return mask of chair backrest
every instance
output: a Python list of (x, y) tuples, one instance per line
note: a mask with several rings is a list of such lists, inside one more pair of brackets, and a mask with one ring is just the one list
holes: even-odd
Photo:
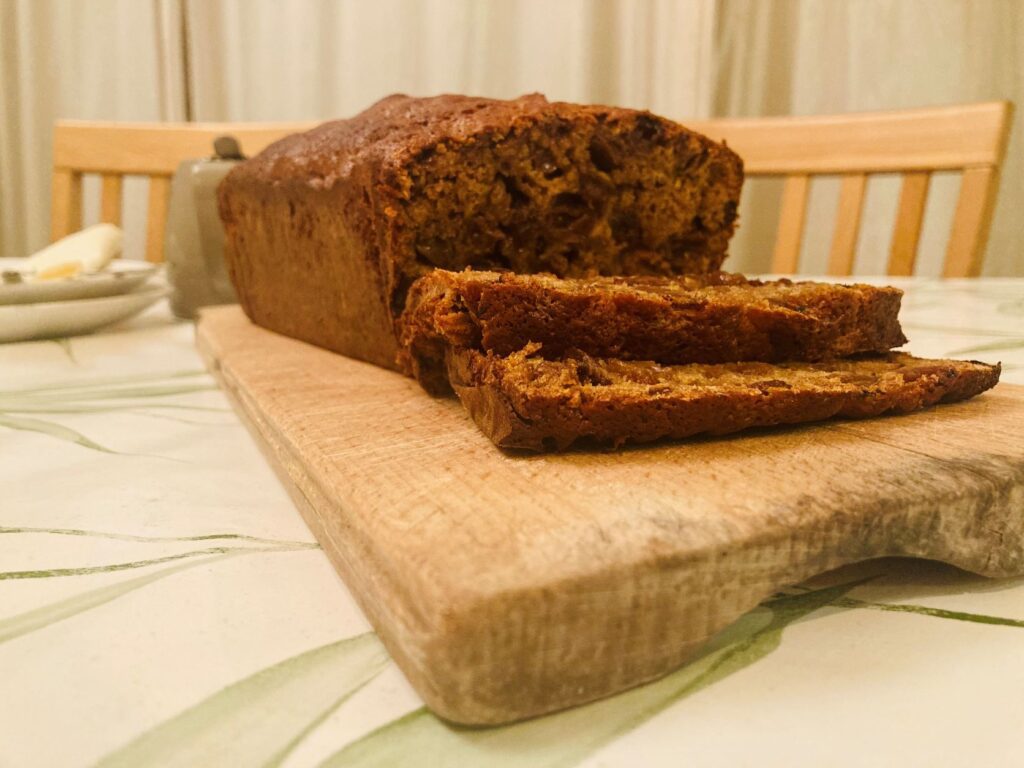
[(75, 121), (57, 121), (54, 133), (51, 220), (51, 239), (55, 240), (80, 229), (82, 225), (82, 183), (84, 174), (97, 174), (102, 178), (100, 215), (101, 221), (120, 225), (121, 219), (123, 178), (127, 176), (140, 176), (149, 178), (146, 244), (146, 260), (153, 262), (162, 262), (164, 237), (171, 178), (182, 160), (211, 155), (214, 138), (225, 135), (235, 136), (246, 155), (254, 154), (283, 136), (312, 127), (315, 123), (249, 124), (189, 123), (185, 124), (163, 123), (155, 124)]
[[(839, 176), (842, 180), (828, 270), (833, 275), (851, 275), (869, 174), (902, 174), (902, 185), (888, 263), (889, 275), (908, 275), (913, 273), (931, 174), (936, 171), (962, 171), (962, 182), (944, 262), (945, 276), (975, 276), (979, 275), (998, 186), (998, 176), (1008, 137), (1013, 104), (999, 101), (975, 104), (899, 111), (822, 116), (687, 121), (688, 126), (727, 143), (743, 157), (748, 176), (785, 176), (780, 217), (772, 259), (772, 272), (783, 274), (797, 271), (812, 175)], [(60, 121), (55, 126), (51, 221), (51, 239), (58, 239), (81, 228), (82, 174), (95, 173), (102, 177), (101, 221), (120, 224), (123, 176), (134, 175), (149, 177), (146, 260), (161, 262), (171, 176), (182, 159), (209, 155), (214, 138), (228, 133), (238, 139), (246, 155), (254, 154), (282, 136), (312, 127), (315, 123), (259, 124), (236, 123), (138, 124)]]
[(999, 170), (1005, 152), (1013, 105), (1005, 100), (965, 105), (884, 112), (820, 116), (686, 121), (688, 126), (725, 142), (744, 158), (747, 175), (785, 177), (782, 202), (772, 261), (772, 273), (796, 273), (803, 235), (811, 177), (816, 175), (839, 176), (841, 181), (837, 216), (827, 270), (832, 275), (851, 275), (868, 177), (873, 174), (902, 174), (902, 183), (887, 267), (889, 275), (909, 275), (913, 272), (931, 175), (936, 171), (962, 171), (961, 187), (948, 242), (943, 271), (948, 278), (979, 275), (997, 192)]

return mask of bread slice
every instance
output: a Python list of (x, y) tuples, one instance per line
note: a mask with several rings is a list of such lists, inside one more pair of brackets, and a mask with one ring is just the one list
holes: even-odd
[(505, 356), (532, 342), (541, 344), (540, 355), (556, 360), (572, 348), (600, 358), (655, 361), (667, 364), (745, 362), (817, 361), (868, 352), (885, 352), (906, 342), (897, 319), (902, 295), (900, 289), (781, 280), (763, 282), (723, 272), (671, 277), (611, 277), (563, 279), (550, 275), (527, 275), (486, 271), (435, 271), (415, 282), (399, 324), (402, 366), (430, 391), (440, 393), (448, 390), (443, 366), (445, 347), (473, 348)]
[(542, 358), (535, 343), (506, 357), (467, 349), (450, 349), (447, 359), (449, 377), (457, 395), (481, 430), (498, 446), (538, 451), (564, 449), (580, 440), (618, 445), (705, 434), (720, 435), (749, 428), (815, 421), (836, 417), (857, 418), (914, 411), (941, 402), (961, 401), (993, 387), (999, 379), (1000, 367), (971, 361), (933, 360), (893, 353), (822, 363), (743, 363), (665, 366), (650, 362), (598, 359), (576, 352), (559, 361)]

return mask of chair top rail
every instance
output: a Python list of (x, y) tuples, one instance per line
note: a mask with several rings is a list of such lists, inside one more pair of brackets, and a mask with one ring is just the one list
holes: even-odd
[[(729, 118), (687, 122), (687, 126), (727, 143), (743, 157), (747, 173), (759, 175), (866, 173), (959, 169), (999, 164), (1004, 153), (1013, 105), (1005, 100), (972, 104), (882, 112), (759, 118)], [(132, 123), (60, 120), (55, 124), (54, 167), (82, 172), (163, 175), (172, 174), (181, 158), (207, 155), (215, 138), (229, 133), (239, 139), (245, 154), (253, 154), (287, 134), (312, 128), (317, 122), (271, 123)]]
[(1013, 105), (1005, 100), (972, 104), (882, 112), (829, 115), (762, 118), (730, 118), (685, 122), (688, 127), (724, 141), (742, 157), (748, 174), (759, 175), (873, 173), (963, 169), (970, 167), (999, 165), (1005, 151)]
[(133, 123), (60, 120), (54, 126), (54, 168), (86, 173), (111, 173), (135, 175), (172, 175), (182, 159), (212, 155), (212, 141), (220, 136), (230, 135), (239, 140), (243, 153), (253, 155), (285, 135), (309, 129), (318, 123)]

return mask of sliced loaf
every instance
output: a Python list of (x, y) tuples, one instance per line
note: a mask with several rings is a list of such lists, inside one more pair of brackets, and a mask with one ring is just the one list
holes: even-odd
[(451, 95), (428, 98), (389, 96), (358, 115), (285, 138), (234, 169), (219, 187), (219, 206), (225, 229), (225, 259), (245, 313), (262, 327), (390, 368), (396, 367), (395, 317), (401, 312), (409, 285), (433, 268), (503, 267), (520, 272), (547, 271), (567, 276), (701, 272), (719, 268), (736, 223), (743, 174), (741, 158), (724, 145), (650, 113), (609, 107), (553, 103), (536, 94), (509, 101)]
[(722, 272), (671, 277), (612, 277), (564, 279), (549, 275), (526, 275), (488, 271), (435, 271), (415, 282), (399, 324), (403, 369), (416, 376), (428, 390), (438, 394), (448, 390), (443, 364), (445, 349), (450, 346), (508, 355), (533, 342), (541, 344), (540, 355), (556, 360), (572, 348), (597, 357), (653, 361), (670, 364), (752, 361), (817, 361), (867, 352), (885, 352), (906, 342), (897, 319), (902, 292), (894, 288), (780, 280), (764, 282)]

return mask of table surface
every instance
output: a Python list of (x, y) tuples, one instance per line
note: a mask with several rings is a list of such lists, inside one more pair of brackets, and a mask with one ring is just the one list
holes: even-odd
[[(198, 360), (191, 324), (173, 321), (163, 305), (103, 333), (66, 340), (0, 345), (0, 635), (0, 766), (231, 766), (471, 765), (475, 766), (1024, 765), (1024, 578), (991, 582), (936, 563), (888, 559), (841, 570), (790, 591), (767, 632), (764, 607), (740, 622), (713, 652), (653, 684), (572, 711), (492, 730), (451, 728), (428, 713), (386, 654), (258, 449)], [(886, 280), (907, 290), (901, 317), (915, 355), (1003, 361), (1003, 381), (1024, 383), (1024, 279)]]

